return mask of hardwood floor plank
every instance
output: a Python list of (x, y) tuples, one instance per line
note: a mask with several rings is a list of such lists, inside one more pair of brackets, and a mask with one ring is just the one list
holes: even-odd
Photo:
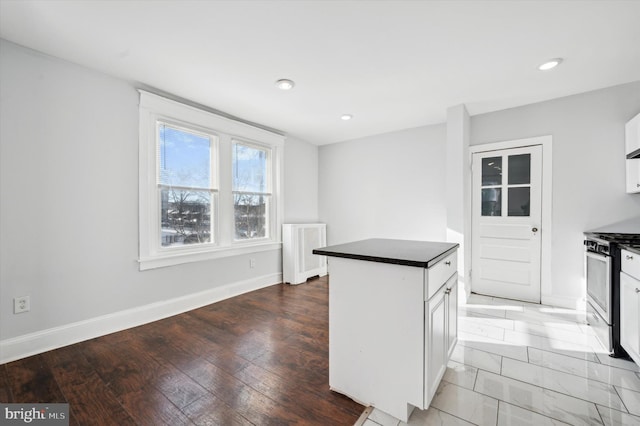
[(6, 364), (7, 371), (11, 392), (15, 403), (63, 403), (67, 402), (42, 354), (29, 357)]
[(253, 426), (255, 423), (252, 423), (218, 398), (211, 394), (208, 394), (186, 407), (183, 411), (192, 422), (199, 426)]
[(149, 383), (154, 381), (160, 366), (154, 359), (147, 355), (134, 353), (130, 350), (128, 342), (115, 347), (98, 338), (85, 342), (81, 347), (81, 351), (87, 359), (94, 367), (101, 378), (112, 390), (116, 396), (139, 390)]
[(43, 354), (57, 382), (69, 405), (69, 410), (79, 425), (91, 425), (115, 424), (122, 425), (135, 425), (135, 421), (123, 408), (111, 390), (100, 378), (91, 365), (80, 352), (77, 345), (73, 345)]
[(203, 425), (353, 425), (365, 408), (342, 395), (330, 391), (328, 381), (328, 280), (321, 279), (297, 286), (278, 284), (162, 320), (0, 366), (0, 400), (11, 402), (69, 402), (71, 412), (70, 424)]
[[(179, 368), (181, 363), (192, 357), (208, 359), (214, 364), (228, 372), (234, 372), (244, 367), (249, 362), (242, 355), (244, 354), (231, 351), (235, 338), (227, 335), (224, 332), (211, 330), (211, 325), (196, 318), (191, 317), (188, 313), (180, 317), (176, 324), (169, 329), (163, 329), (160, 333), (166, 334), (167, 338), (166, 348), (170, 348), (179, 353), (191, 353), (182, 360), (178, 359), (174, 356), (171, 362)], [(198, 333), (194, 333), (193, 330), (198, 330)]]
[(176, 426), (193, 424), (189, 418), (159, 391), (152, 387), (142, 387), (140, 389), (126, 393), (120, 396), (121, 403), (139, 425), (147, 425), (151, 426), (162, 425)]
[(303, 424), (305, 420), (289, 412), (282, 407), (277, 405), (276, 402), (261, 394), (233, 376), (210, 363), (205, 361), (195, 368), (186, 373), (208, 390), (217, 398), (245, 418), (256, 425), (271, 424)]
[(13, 403), (13, 398), (11, 390), (9, 384), (9, 379), (6, 368), (6, 365), (0, 365), (0, 402), (7, 403)]
[(291, 378), (280, 376), (250, 363), (246, 368), (234, 375), (253, 388), (304, 419), (311, 424), (327, 424), (336, 425), (347, 424), (355, 414), (359, 415), (361, 410), (354, 411), (341, 405), (340, 397), (335, 394), (331, 399), (319, 399), (316, 393), (304, 387), (290, 384)]

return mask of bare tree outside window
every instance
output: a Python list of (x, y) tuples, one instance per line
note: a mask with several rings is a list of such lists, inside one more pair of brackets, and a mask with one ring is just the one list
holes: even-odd
[(264, 238), (268, 237), (269, 221), (269, 204), (271, 197), (269, 190), (269, 175), (268, 160), (271, 152), (267, 149), (237, 142), (234, 142), (233, 151), (233, 183), (235, 230), (235, 239), (240, 240)]
[(160, 193), (161, 243), (163, 247), (208, 243), (213, 241), (212, 231), (213, 211), (212, 207), (215, 201), (215, 190), (212, 186), (211, 159), (211, 137), (187, 131), (159, 123), (159, 189)]

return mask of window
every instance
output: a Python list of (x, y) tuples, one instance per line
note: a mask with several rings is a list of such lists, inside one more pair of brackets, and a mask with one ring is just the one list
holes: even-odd
[(140, 206), (140, 270), (279, 248), (282, 200), (279, 195), (281, 162), (284, 138), (280, 135), (146, 92), (140, 90), (140, 173), (139, 180)]
[(232, 157), (233, 173), (233, 185), (235, 228), (235, 240), (242, 240), (256, 239), (268, 237), (269, 210), (268, 206), (271, 198), (269, 177), (270, 173), (268, 167), (270, 154), (267, 149), (252, 146), (234, 140)]
[(217, 193), (213, 177), (217, 166), (213, 155), (216, 139), (214, 135), (201, 134), (174, 127), (158, 120), (157, 126), (159, 163), (157, 168), (158, 190), (160, 194), (160, 230), (162, 247), (173, 247), (194, 244), (203, 244), (215, 242), (214, 226), (215, 220), (214, 216)]

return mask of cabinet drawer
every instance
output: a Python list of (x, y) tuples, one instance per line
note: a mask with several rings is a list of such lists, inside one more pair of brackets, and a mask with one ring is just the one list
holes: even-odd
[(640, 255), (626, 250), (622, 250), (621, 270), (631, 276), (639, 280), (640, 280)]
[(427, 276), (425, 294), (426, 300), (429, 300), (437, 291), (453, 274), (457, 272), (457, 251), (455, 251), (427, 270)]

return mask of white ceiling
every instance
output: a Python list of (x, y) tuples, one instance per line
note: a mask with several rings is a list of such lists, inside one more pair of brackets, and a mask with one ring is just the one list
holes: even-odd
[[(44, 0), (37, 1), (0, 0), (0, 36), (6, 40), (180, 97), (319, 145), (446, 121), (446, 108), (464, 103), (472, 115), (640, 80), (640, 1), (237, 1), (176, 0), (82, 1)], [(536, 67), (548, 58), (565, 57), (564, 63), (554, 71), (540, 72)], [(290, 92), (279, 91), (273, 83), (280, 78), (292, 78), (297, 86)], [(341, 121), (341, 114), (354, 114), (352, 121)]]

